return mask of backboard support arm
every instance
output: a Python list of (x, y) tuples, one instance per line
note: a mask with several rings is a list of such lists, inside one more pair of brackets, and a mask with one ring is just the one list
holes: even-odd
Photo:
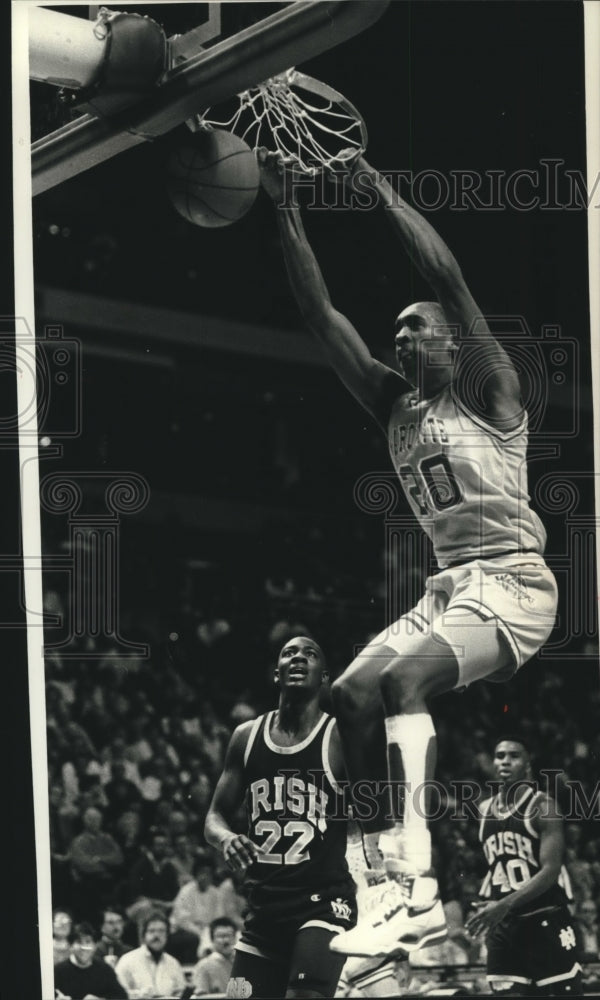
[(297, 64), (301, 63), (355, 36), (376, 22), (388, 6), (390, 0), (297, 0), (299, 1), (187, 60), (168, 71), (152, 96), (109, 118), (84, 115), (34, 143), (32, 149), (32, 190), (38, 194), (134, 146), (164, 135), (197, 113)]

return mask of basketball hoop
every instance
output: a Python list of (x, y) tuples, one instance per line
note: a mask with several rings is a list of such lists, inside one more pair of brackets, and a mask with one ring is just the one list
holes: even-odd
[(348, 168), (365, 152), (367, 144), (367, 130), (360, 113), (344, 96), (328, 85), (292, 68), (242, 92), (233, 100), (238, 102), (231, 115), (225, 109), (222, 117), (212, 117), (212, 107), (187, 122), (192, 131), (220, 128), (235, 132), (252, 148), (264, 147), (279, 154), (282, 162), (305, 174), (314, 175), (324, 170)]

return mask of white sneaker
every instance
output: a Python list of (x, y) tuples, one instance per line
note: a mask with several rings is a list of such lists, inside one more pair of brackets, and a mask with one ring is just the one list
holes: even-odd
[(438, 895), (436, 879), (422, 876), (404, 876), (401, 882), (388, 880), (386, 890), (381, 893), (380, 901), (370, 912), (360, 919), (356, 927), (333, 938), (330, 947), (337, 953), (367, 957), (384, 956), (401, 958), (410, 952), (443, 940), (448, 936), (443, 908)]

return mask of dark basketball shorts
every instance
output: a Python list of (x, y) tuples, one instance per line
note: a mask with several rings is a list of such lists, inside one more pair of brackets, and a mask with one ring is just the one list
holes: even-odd
[(540, 987), (557, 986), (577, 977), (581, 970), (578, 959), (575, 935), (571, 917), (566, 907), (554, 907), (520, 916), (513, 916), (504, 920), (489, 932), (487, 939), (487, 978), (493, 990), (500, 991), (514, 984), (530, 984)]
[(351, 893), (324, 891), (310, 894), (297, 893), (282, 904), (258, 906), (249, 910), (240, 940), (237, 944), (232, 979), (245, 979), (252, 988), (252, 997), (284, 996), (286, 988), (300, 989), (317, 992), (326, 997), (333, 996), (344, 962), (344, 956), (339, 956), (329, 950), (329, 944), (333, 936), (354, 927), (357, 918), (356, 901)]

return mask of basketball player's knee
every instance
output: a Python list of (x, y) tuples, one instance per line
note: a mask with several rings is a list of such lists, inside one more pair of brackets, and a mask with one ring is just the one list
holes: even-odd
[(402, 700), (408, 700), (420, 693), (422, 688), (422, 678), (414, 665), (400, 659), (396, 659), (386, 666), (379, 678), (380, 689), (384, 700), (391, 695), (398, 697)]
[(354, 720), (361, 710), (361, 702), (359, 686), (344, 676), (343, 675), (334, 681), (331, 687), (331, 693), (335, 714), (338, 722), (350, 721)]

